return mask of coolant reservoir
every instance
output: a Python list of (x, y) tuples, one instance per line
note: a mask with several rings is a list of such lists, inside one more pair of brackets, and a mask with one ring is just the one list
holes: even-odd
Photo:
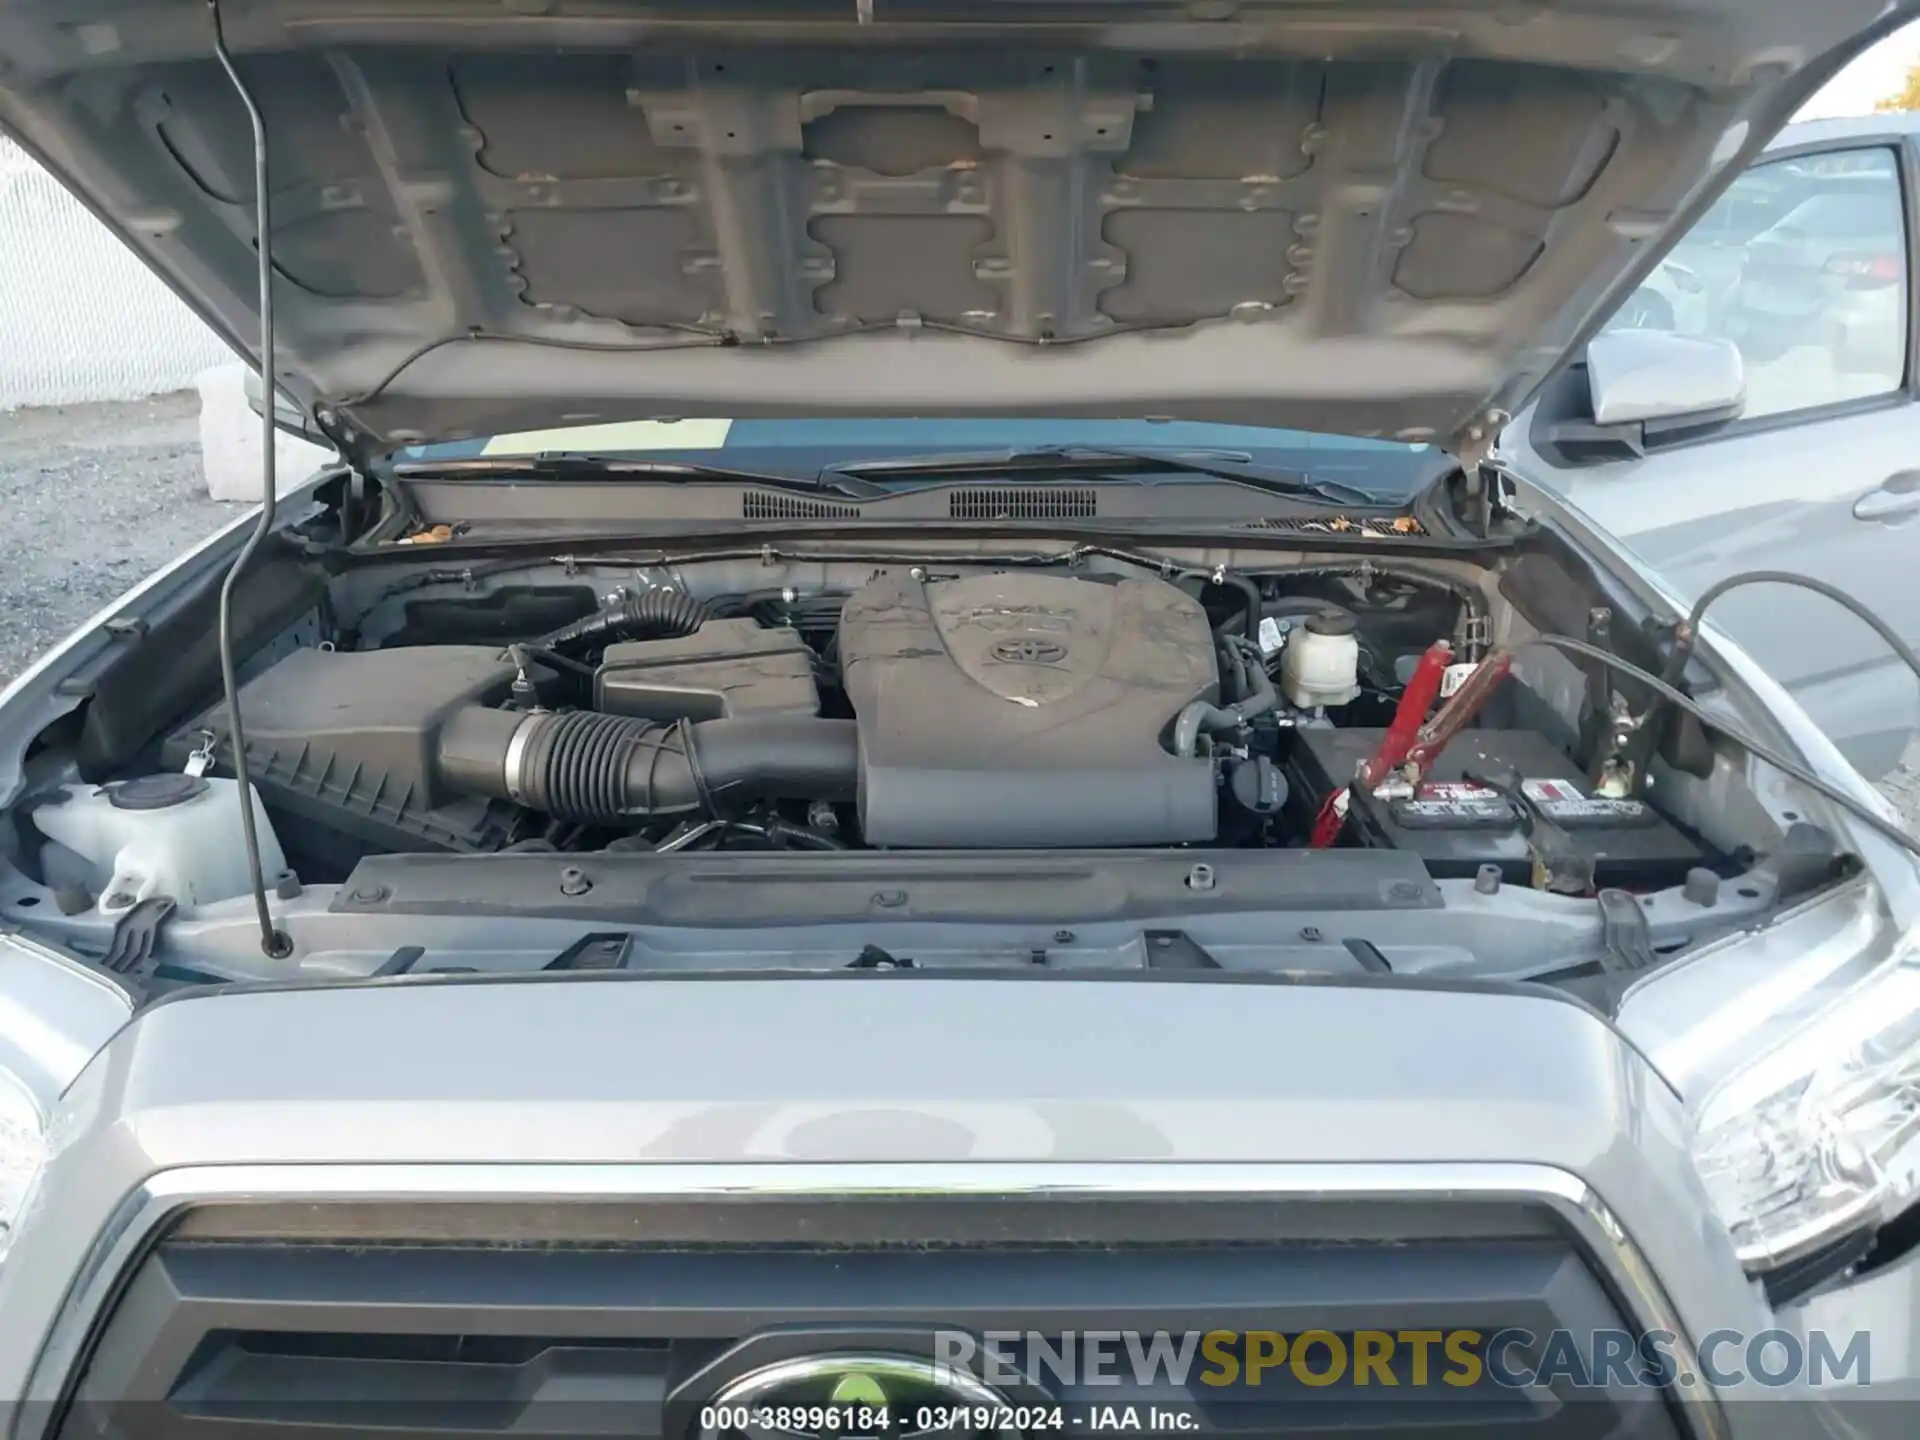
[[(153, 896), (168, 896), (184, 910), (244, 895), (252, 889), (241, 824), (239, 784), (234, 780), (165, 772), (101, 786), (61, 786), (65, 801), (46, 800), (30, 813), (40, 832), (90, 862), (101, 914), (118, 914)], [(256, 792), (252, 797), (264, 875), (269, 884), (286, 868), (284, 854)]]
[(1282, 691), (1294, 706), (1304, 709), (1346, 704), (1358, 695), (1358, 645), (1355, 633), (1356, 623), (1352, 614), (1332, 608), (1309, 617), (1289, 638), (1281, 661)]

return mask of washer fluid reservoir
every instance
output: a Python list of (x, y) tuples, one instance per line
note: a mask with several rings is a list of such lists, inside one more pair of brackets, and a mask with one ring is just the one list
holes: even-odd
[[(243, 838), (238, 781), (176, 773), (160, 773), (100, 786), (72, 785), (61, 787), (65, 800), (47, 799), (30, 813), (36, 829), (89, 862), (100, 914), (116, 915), (151, 897), (168, 896), (184, 911), (245, 895), (252, 889)], [(287, 868), (284, 854), (256, 792), (252, 797), (264, 875), (269, 885)]]

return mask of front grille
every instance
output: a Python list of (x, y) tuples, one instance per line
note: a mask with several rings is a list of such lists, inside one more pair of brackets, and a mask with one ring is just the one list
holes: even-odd
[(1093, 518), (1097, 512), (1097, 491), (1084, 487), (965, 487), (951, 492), (949, 499), (949, 517), (958, 520), (1044, 520)]
[[(382, 1431), (423, 1436), (619, 1434), (692, 1440), (701, 1406), (726, 1380), (773, 1360), (838, 1353), (933, 1353), (935, 1332), (1002, 1335), (1005, 1362), (1041, 1382), (1000, 1387), (1021, 1403), (1060, 1403), (1069, 1417), (1127, 1397), (1086, 1375), (1062, 1377), (1051, 1361), (1087, 1333), (1327, 1332), (1351, 1348), (1359, 1332), (1525, 1328), (1537, 1334), (1625, 1327), (1609, 1291), (1553, 1217), (1517, 1203), (1278, 1203), (1236, 1200), (901, 1200), (860, 1200), (546, 1207), (237, 1207), (191, 1216), (140, 1265), (100, 1333), (60, 1432), (65, 1440), (109, 1434), (237, 1437), (274, 1424), (316, 1440)], [(1457, 1437), (1675, 1433), (1658, 1391), (1601, 1388), (1542, 1395), (1491, 1386), (1414, 1385), (1410, 1350), (1391, 1363), (1400, 1383), (1367, 1391), (1309, 1387), (1281, 1368), (1259, 1390), (1201, 1384), (1202, 1359), (1155, 1395), (1236, 1434)]]
[(861, 513), (856, 506), (823, 501), (771, 492), (749, 491), (742, 496), (742, 516), (748, 520), (814, 519), (856, 519)]

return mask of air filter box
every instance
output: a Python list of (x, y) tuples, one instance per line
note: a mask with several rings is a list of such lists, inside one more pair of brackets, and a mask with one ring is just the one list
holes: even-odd
[[(440, 851), (463, 853), (496, 851), (532, 832), (526, 812), (511, 804), (453, 792), (438, 783), (434, 758), (438, 732), (448, 716), (468, 704), (497, 705), (506, 700), (516, 668), (492, 646), (431, 646), (363, 652), (298, 649), (246, 681), (240, 690), (251, 776), (296, 869), (309, 881), (347, 872), (364, 853)], [(221, 773), (232, 774), (228, 718), (219, 703), (166, 739), (162, 752), (165, 765), (179, 770), (209, 732)]]
[(765, 628), (751, 617), (707, 620), (694, 635), (610, 644), (594, 680), (595, 708), (604, 712), (658, 720), (733, 718), (748, 715), (816, 715), (820, 706), (812, 652), (795, 628)]

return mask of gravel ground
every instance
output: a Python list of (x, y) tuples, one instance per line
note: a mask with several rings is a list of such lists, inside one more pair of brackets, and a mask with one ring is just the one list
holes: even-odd
[[(0, 412), (0, 522), (7, 540), (6, 563), (0, 566), (0, 685), (72, 628), (157, 567), (246, 508), (207, 499), (201, 474), (197, 433), (198, 398), (188, 392), (143, 401)], [(1884, 784), (1911, 828), (1920, 829), (1920, 744)]]
[(0, 531), (5, 537), (5, 564), (0, 566), (0, 685), (78, 624), (165, 562), (242, 511), (244, 506), (208, 500), (201, 473), (197, 433), (198, 397), (188, 392), (137, 402), (0, 412)]

